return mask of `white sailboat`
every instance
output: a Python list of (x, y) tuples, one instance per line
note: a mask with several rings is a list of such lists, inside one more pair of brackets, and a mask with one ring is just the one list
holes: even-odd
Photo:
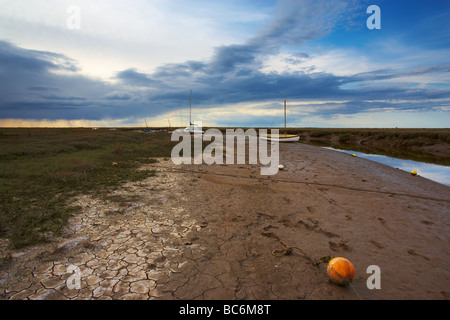
[(285, 128), (284, 133), (274, 134), (263, 134), (262, 133), (261, 138), (265, 140), (283, 142), (294, 142), (299, 141), (300, 136), (297, 134), (287, 134), (286, 121), (286, 98), (284, 98), (284, 124)]
[(197, 133), (204, 133), (204, 131), (197, 127), (192, 123), (191, 119), (191, 115), (192, 93), (192, 88), (190, 91), (190, 110), (189, 123), (189, 127), (187, 127), (183, 129), (179, 129), (176, 131), (182, 131), (192, 133), (192, 134)]

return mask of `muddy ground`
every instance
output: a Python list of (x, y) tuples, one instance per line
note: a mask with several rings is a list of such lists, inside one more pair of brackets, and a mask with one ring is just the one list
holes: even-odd
[[(450, 188), (424, 178), (387, 166), (331, 150), (296, 143), (280, 145), (280, 161), (286, 168), (273, 176), (261, 176), (257, 165), (175, 165), (169, 160), (145, 166), (157, 170), (158, 174), (143, 181), (125, 184), (111, 195), (120, 201), (101, 200), (86, 195), (71, 199), (72, 203), (82, 207), (82, 213), (72, 218), (64, 235), (53, 242), (10, 252), (3, 240), (2, 255), (7, 257), (0, 270), (0, 299), (278, 299), (450, 299), (449, 249), (450, 221)], [(357, 269), (353, 287), (340, 287), (330, 282), (326, 271), (327, 259), (338, 256), (348, 258)], [(370, 265), (379, 266), (381, 273), (381, 289), (368, 290), (366, 282), (371, 274), (365, 272)]]

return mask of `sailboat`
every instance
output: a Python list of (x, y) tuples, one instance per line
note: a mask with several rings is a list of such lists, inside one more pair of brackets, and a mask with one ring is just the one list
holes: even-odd
[(262, 134), (261, 137), (262, 139), (271, 141), (288, 142), (294, 142), (299, 141), (300, 136), (297, 134), (287, 134), (286, 121), (286, 98), (284, 98), (284, 124), (285, 130), (284, 128), (284, 133), (274, 134)]
[(192, 134), (197, 133), (203, 133), (204, 131), (195, 126), (192, 122), (191, 117), (191, 112), (192, 106), (191, 108), (192, 100), (192, 88), (190, 91), (190, 108), (189, 123), (189, 127), (187, 127), (183, 129), (181, 129), (182, 131), (192, 133)]
[(168, 131), (168, 133), (172, 133), (173, 131), (171, 125), (170, 119), (168, 119), (169, 126)]

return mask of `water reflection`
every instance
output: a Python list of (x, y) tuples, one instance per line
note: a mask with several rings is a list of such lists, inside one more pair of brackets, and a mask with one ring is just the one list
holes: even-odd
[(405, 149), (395, 148), (387, 146), (380, 147), (374, 146), (370, 146), (355, 144), (331, 144), (327, 142), (323, 141), (311, 141), (313, 140), (305, 142), (305, 143), (321, 147), (330, 147), (341, 150), (352, 150), (368, 154), (384, 155), (392, 158), (410, 160), (421, 162), (430, 163), (445, 166), (450, 166), (450, 158), (448, 157), (435, 155), (424, 152), (416, 151)]
[(359, 157), (364, 158), (387, 165), (396, 168), (409, 172), (413, 170), (417, 171), (418, 175), (443, 184), (449, 186), (450, 186), (450, 166), (445, 166), (409, 160), (394, 158), (382, 155), (372, 154), (368, 154), (356, 151), (348, 150), (337, 149), (329, 147), (324, 147), (324, 148), (338, 151), (350, 154), (354, 154)]

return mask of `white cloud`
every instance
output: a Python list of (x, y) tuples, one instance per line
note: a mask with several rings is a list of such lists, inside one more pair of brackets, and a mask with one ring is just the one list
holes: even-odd
[(311, 53), (307, 53), (308, 58), (285, 52), (266, 57), (261, 71), (265, 73), (270, 73), (274, 72), (279, 74), (283, 73), (304, 72), (308, 74), (312, 73), (321, 72), (333, 74), (339, 76), (344, 76), (353, 75), (358, 73), (372, 71), (377, 69), (381, 66), (373, 63), (369, 57), (356, 50), (348, 49), (336, 49), (325, 52)]
[[(43, 1), (21, 0), (0, 0), (0, 32), (2, 39), (30, 49), (43, 50), (62, 53), (78, 61), (83, 74), (108, 80), (117, 71), (132, 67), (150, 72), (160, 65), (191, 60), (205, 60), (213, 54), (214, 47), (243, 41), (250, 35), (251, 27), (267, 19), (269, 14), (250, 12), (248, 7), (234, 3), (230, 6), (226, 2), (214, 3), (202, 1), (147, 1), (139, 0), (123, 1), (119, 0), (97, 1), (75, 0), (49, 0)], [(79, 6), (81, 15), (81, 28), (77, 30), (69, 30), (66, 24), (68, 17), (67, 8), (72, 5)], [(240, 32), (233, 30), (238, 23)], [(246, 31), (246, 24), (250, 29)]]

